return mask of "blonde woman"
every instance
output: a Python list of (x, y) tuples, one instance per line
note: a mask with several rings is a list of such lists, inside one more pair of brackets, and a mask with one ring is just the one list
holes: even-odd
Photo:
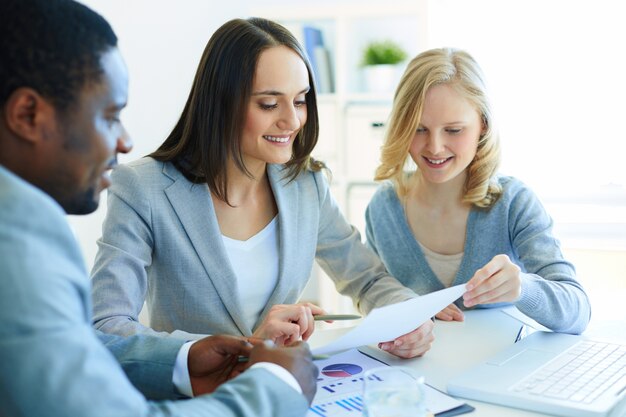
[[(368, 206), (366, 233), (369, 246), (376, 251), (392, 276), (421, 295), (457, 284), (467, 283), (467, 291), (463, 298), (436, 314), (442, 320), (463, 320), (462, 308), (512, 303), (524, 313), (555, 332), (580, 333), (586, 328), (590, 317), (590, 303), (576, 276), (574, 266), (563, 257), (557, 240), (552, 233), (552, 221), (533, 192), (516, 178), (496, 174), (500, 159), (499, 142), (482, 72), (474, 59), (464, 51), (446, 48), (426, 51), (412, 60), (402, 78), (396, 92), (388, 130), (375, 179), (384, 181)], [(407, 170), (409, 160), (415, 163)]]

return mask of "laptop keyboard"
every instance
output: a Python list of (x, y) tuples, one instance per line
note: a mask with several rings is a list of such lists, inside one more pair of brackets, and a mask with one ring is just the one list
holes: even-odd
[(623, 391), (626, 386), (626, 345), (588, 341), (580, 341), (517, 384), (513, 385), (510, 389), (519, 392), (524, 392), (534, 395), (570, 401), (578, 403), (591, 403), (603, 393), (612, 387), (617, 387)]

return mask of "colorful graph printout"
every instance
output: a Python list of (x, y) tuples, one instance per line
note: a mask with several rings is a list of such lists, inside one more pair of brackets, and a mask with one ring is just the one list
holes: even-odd
[(364, 370), (360, 366), (353, 364), (345, 364), (332, 364), (325, 367), (321, 370), (322, 374), (329, 377), (342, 378), (348, 377), (359, 374)]
[[(383, 363), (362, 353), (356, 349), (352, 349), (323, 360), (314, 361), (320, 371), (317, 382), (317, 391), (306, 417), (361, 417), (363, 413), (363, 400), (362, 395), (364, 372), (370, 369), (387, 366)], [(443, 412), (461, 407), (464, 403), (426, 385), (426, 405), (429, 410), (436, 415)], [(373, 374), (372, 378), (384, 383), (379, 376)], [(471, 407), (463, 412), (472, 411)]]
[(320, 371), (318, 378), (318, 387), (316, 395), (306, 417), (361, 417), (363, 408), (363, 402), (361, 397), (363, 382), (363, 373), (367, 370), (387, 365), (361, 353), (354, 348), (326, 359), (314, 362)]

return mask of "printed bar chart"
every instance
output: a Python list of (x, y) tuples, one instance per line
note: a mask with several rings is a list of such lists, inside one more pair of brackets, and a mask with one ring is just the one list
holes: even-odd
[(363, 400), (361, 396), (357, 395), (338, 399), (333, 401), (312, 405), (309, 410), (310, 410), (309, 415), (324, 417), (333, 417), (352, 416), (352, 417), (361, 415), (363, 410)]

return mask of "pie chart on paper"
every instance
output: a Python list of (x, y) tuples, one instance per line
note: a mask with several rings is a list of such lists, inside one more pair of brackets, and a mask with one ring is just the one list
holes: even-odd
[(344, 363), (340, 364), (332, 364), (325, 367), (321, 370), (322, 374), (329, 377), (340, 378), (348, 377), (359, 374), (363, 371), (363, 368), (357, 365), (353, 364), (347, 364)]

